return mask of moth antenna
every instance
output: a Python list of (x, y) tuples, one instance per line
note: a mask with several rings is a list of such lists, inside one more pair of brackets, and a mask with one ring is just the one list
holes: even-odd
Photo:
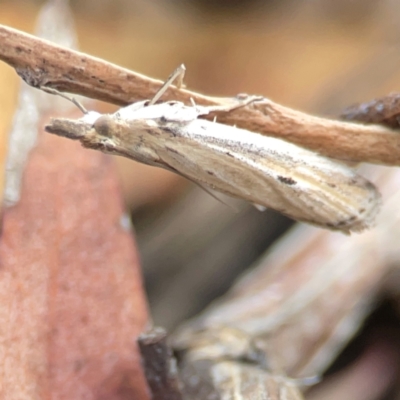
[(217, 122), (217, 118), (218, 117), (214, 116), (213, 121), (215, 124)]
[(183, 84), (183, 80), (186, 69), (184, 65), (185, 64), (181, 64), (167, 79), (152, 99), (148, 104), (148, 106), (153, 105), (157, 102), (166, 91), (173, 83), (175, 81), (176, 81), (176, 85), (179, 89)]
[(88, 112), (84, 106), (75, 98), (71, 96), (71, 97), (61, 92), (56, 89), (42, 86), (40, 89), (48, 93), (53, 95), (57, 95), (66, 99), (70, 101), (76, 106), (78, 107), (83, 114), (87, 114)]
[(191, 97), (190, 96), (190, 101), (193, 107), (196, 107), (197, 106), (194, 99)]

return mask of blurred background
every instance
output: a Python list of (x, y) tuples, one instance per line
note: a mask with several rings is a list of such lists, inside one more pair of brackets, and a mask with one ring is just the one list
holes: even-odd
[[(187, 68), (185, 83), (188, 88), (208, 95), (233, 96), (242, 92), (263, 95), (285, 105), (311, 113), (335, 117), (348, 105), (399, 90), (400, 78), (400, 2), (392, 0), (95, 0), (76, 0), (70, 2), (74, 14), (80, 50), (154, 78), (164, 79), (182, 62)], [(172, 329), (183, 320), (198, 313), (212, 300), (226, 291), (235, 279), (259, 257), (293, 222), (271, 211), (260, 213), (248, 204), (235, 200), (227, 199), (238, 211), (233, 210), (189, 182), (168, 172), (119, 158), (117, 162), (126, 203), (131, 213), (139, 247), (150, 305), (155, 323)], [(20, 81), (13, 69), (0, 62), (0, 106), (1, 164), (6, 153), (7, 133), (11, 123)], [(0, 0), (0, 23), (29, 32), (33, 31), (36, 16), (42, 1)], [(377, 319), (381, 323), (397, 326), (397, 318), (391, 306), (385, 303)], [(99, 110), (110, 112), (116, 108), (112, 105), (98, 104)]]

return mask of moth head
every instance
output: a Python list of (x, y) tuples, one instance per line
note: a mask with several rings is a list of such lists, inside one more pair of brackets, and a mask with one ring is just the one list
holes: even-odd
[(98, 118), (97, 118), (93, 125), (93, 128), (100, 137), (104, 139), (110, 139), (114, 136), (117, 129), (117, 125), (113, 118), (111, 116), (107, 115), (102, 115)]
[(107, 115), (99, 115), (91, 124), (90, 129), (86, 132), (85, 136), (81, 138), (82, 144), (86, 147), (97, 149), (107, 152), (113, 152), (113, 151), (117, 145), (116, 141), (118, 141), (117, 137), (116, 132), (118, 128), (116, 122), (111, 116)]
[(88, 112), (83, 118), (76, 120), (60, 118), (52, 119), (50, 123), (44, 128), (47, 132), (66, 137), (71, 139), (80, 140), (83, 146), (108, 152), (112, 152), (115, 148), (117, 144), (115, 135), (113, 135), (116, 123), (110, 116), (101, 114), (94, 112)]

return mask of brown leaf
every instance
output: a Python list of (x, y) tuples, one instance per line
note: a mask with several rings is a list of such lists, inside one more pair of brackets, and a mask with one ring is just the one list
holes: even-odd
[(20, 202), (4, 210), (0, 252), (1, 267), (0, 271), (1, 331), (0, 350), (3, 360), (1, 398), (58, 399), (94, 399), (98, 400), (147, 399), (147, 389), (142, 372), (135, 338), (143, 330), (148, 318), (137, 253), (123, 208), (114, 166), (110, 158), (100, 153), (84, 150), (76, 143), (41, 133), (36, 147), (30, 154), (23, 176)]

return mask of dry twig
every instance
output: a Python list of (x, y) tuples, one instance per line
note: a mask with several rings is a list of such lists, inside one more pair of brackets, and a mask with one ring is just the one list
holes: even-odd
[[(159, 87), (161, 82), (133, 72), (89, 55), (64, 48), (11, 28), (0, 25), (0, 59), (11, 65), (26, 82), (35, 87), (43, 86), (78, 94), (121, 105), (152, 97)], [(237, 126), (271, 136), (282, 138), (316, 151), (329, 157), (360, 162), (367, 162), (391, 165), (400, 165), (400, 136), (396, 132), (380, 126), (364, 125), (338, 121), (312, 116), (277, 104), (267, 98), (256, 104), (238, 109), (233, 112), (218, 115), (218, 121)], [(197, 93), (171, 87), (165, 94), (164, 99), (178, 100), (189, 104), (192, 97), (197, 104), (206, 105), (226, 104), (226, 99), (205, 96)]]
[(154, 328), (141, 334), (138, 339), (138, 344), (140, 349), (143, 369), (152, 394), (152, 400), (184, 400), (181, 391), (177, 367), (170, 348), (167, 343), (167, 332), (162, 328)]
[(351, 121), (358, 121), (366, 123), (374, 124), (378, 123), (393, 128), (398, 128), (400, 125), (400, 93), (391, 93), (391, 94), (360, 104), (356, 104), (345, 109), (342, 114), (343, 119)]

